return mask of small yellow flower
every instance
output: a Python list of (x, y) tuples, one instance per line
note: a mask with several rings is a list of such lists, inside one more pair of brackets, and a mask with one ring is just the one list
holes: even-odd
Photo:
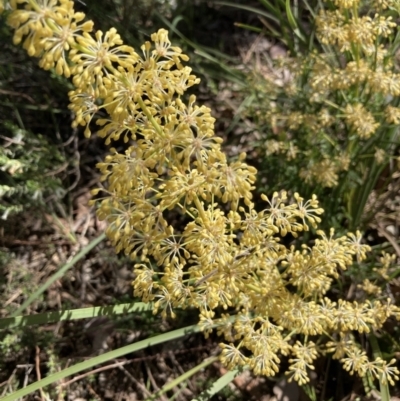
[(70, 104), (68, 107), (75, 113), (74, 119), (72, 125), (73, 127), (77, 127), (79, 125), (86, 126), (85, 133), (85, 137), (90, 137), (89, 125), (91, 121), (99, 109), (99, 100), (100, 96), (95, 86), (91, 85), (86, 87), (85, 89), (78, 89), (69, 92)]
[(378, 36), (387, 37), (393, 33), (393, 28), (394, 28), (398, 25), (392, 21), (392, 17), (391, 16), (387, 18), (383, 16), (379, 16), (379, 14), (376, 14), (373, 21), (374, 33)]
[(123, 41), (115, 28), (112, 28), (104, 34), (102, 31), (97, 31), (94, 39), (88, 32), (84, 32), (75, 39), (80, 47), (74, 47), (70, 52), (69, 56), (74, 65), (71, 70), (73, 76), (73, 82), (75, 86), (85, 88), (95, 82), (101, 88), (103, 81), (103, 76), (108, 73), (107, 68), (112, 68), (114, 62), (123, 67), (133, 66), (140, 58), (131, 47), (123, 45)]
[(299, 174), (301, 178), (308, 182), (316, 182), (325, 187), (335, 187), (338, 183), (338, 166), (333, 160), (325, 159), (306, 168), (302, 168)]
[(313, 365), (308, 364), (302, 359), (294, 358), (296, 359), (289, 359), (290, 366), (288, 372), (286, 372), (286, 373), (288, 377), (288, 382), (295, 380), (299, 385), (303, 385), (309, 382), (310, 380), (307, 370), (309, 369), (313, 370), (315, 369)]
[(372, 114), (366, 110), (362, 104), (358, 103), (353, 105), (349, 104), (346, 106), (345, 113), (345, 118), (348, 123), (354, 128), (359, 137), (363, 139), (367, 139), (373, 135), (380, 124), (376, 122)]
[(290, 161), (296, 159), (298, 152), (299, 154), (299, 149), (293, 142), (289, 142), (289, 143), (286, 150), (286, 159)]
[(370, 295), (379, 295), (382, 293), (382, 289), (378, 286), (373, 283), (368, 279), (364, 279), (362, 284), (359, 284), (357, 287), (361, 289)]
[(273, 154), (279, 153), (283, 147), (281, 142), (274, 140), (267, 140), (265, 144), (266, 148), (266, 155), (269, 156)]
[(341, 171), (348, 171), (351, 163), (351, 159), (349, 155), (345, 153), (343, 153), (338, 156), (335, 161), (336, 161), (338, 168)]
[(220, 357), (221, 362), (229, 369), (234, 369), (241, 366), (244, 366), (248, 364), (248, 359), (239, 349), (235, 347), (233, 343), (227, 344), (222, 343), (220, 346), (222, 350)]
[(352, 375), (355, 373), (362, 377), (366, 375), (366, 369), (368, 365), (368, 358), (366, 352), (354, 347), (346, 352), (347, 356), (346, 358), (342, 358), (341, 361), (345, 370), (347, 371)]
[(387, 122), (392, 124), (399, 125), (400, 123), (400, 108), (391, 106), (392, 105), (388, 105), (385, 109), (385, 114), (386, 120)]
[(382, 164), (383, 162), (387, 160), (388, 157), (385, 150), (375, 147), (375, 150), (374, 157), (378, 165)]

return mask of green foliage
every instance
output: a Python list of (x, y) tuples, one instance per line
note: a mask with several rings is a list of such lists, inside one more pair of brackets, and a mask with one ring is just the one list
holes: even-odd
[(18, 127), (9, 121), (3, 121), (6, 136), (2, 136), (3, 144), (0, 148), (0, 211), (1, 219), (6, 219), (11, 214), (19, 212), (25, 208), (43, 206), (46, 198), (51, 195), (53, 199), (60, 199), (65, 193), (61, 181), (57, 176), (57, 171), (65, 163), (65, 159), (60, 150), (46, 138), (39, 134), (34, 134), (24, 129)]

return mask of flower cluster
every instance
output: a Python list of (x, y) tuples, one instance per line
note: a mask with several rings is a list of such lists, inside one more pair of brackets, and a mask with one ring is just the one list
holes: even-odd
[[(14, 0), (9, 3), (11, 11), (8, 21), (15, 30), (14, 42), (21, 42), (30, 54), (39, 58), (43, 68), (55, 68), (56, 73), (71, 76), (75, 89), (70, 92), (71, 108), (75, 115), (74, 124), (85, 126), (85, 135), (90, 136), (90, 121), (100, 112), (98, 135), (105, 138), (107, 144), (122, 137), (129, 145), (123, 154), (111, 147), (111, 152), (98, 167), (107, 186), (99, 200), (98, 216), (108, 222), (107, 235), (118, 252), (122, 251), (136, 261), (135, 270), (134, 293), (147, 302), (154, 301), (154, 312), (174, 316), (177, 308), (196, 308), (199, 312), (200, 325), (206, 334), (215, 329), (226, 340), (222, 345), (221, 360), (228, 368), (249, 365), (256, 374), (275, 375), (279, 370), (281, 355), (289, 355), (288, 376), (302, 384), (308, 381), (308, 371), (320, 353), (333, 352), (349, 371), (363, 375), (368, 372), (385, 377), (390, 383), (399, 371), (381, 359), (366, 363), (366, 355), (358, 351), (352, 336), (354, 332), (366, 333), (381, 326), (390, 315), (400, 316), (400, 309), (388, 301), (353, 302), (341, 300), (333, 302), (326, 295), (340, 271), (365, 258), (370, 247), (362, 244), (360, 233), (337, 237), (332, 229), (329, 235), (319, 230), (313, 247), (304, 246), (299, 249), (281, 244), (281, 238), (289, 234), (294, 237), (311, 227), (317, 228), (322, 210), (315, 195), (306, 201), (297, 193), (276, 192), (270, 197), (262, 194), (262, 204), (257, 210), (252, 198), (257, 170), (246, 164), (244, 153), (231, 163), (221, 149), (221, 139), (214, 135), (214, 120), (208, 107), (197, 105), (195, 96), (184, 97), (186, 90), (199, 81), (183, 63), (189, 58), (170, 43), (167, 32), (162, 29), (151, 36), (151, 42), (146, 42), (139, 53), (124, 44), (115, 29), (91, 34), (92, 22), (83, 22), (83, 14), (74, 12), (72, 0)], [(309, 336), (323, 336), (331, 340), (328, 344), (310, 342)], [(326, 122), (326, 112), (315, 117)], [(300, 123), (293, 117), (292, 124)]]

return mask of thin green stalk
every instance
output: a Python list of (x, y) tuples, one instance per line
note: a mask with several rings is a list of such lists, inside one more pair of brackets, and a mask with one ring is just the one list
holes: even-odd
[(307, 43), (307, 41), (304, 35), (304, 31), (299, 23), (300, 22), (298, 18), (298, 10), (296, 6), (296, 4), (294, 8), (295, 13), (293, 14), (291, 7), (290, 0), (286, 0), (285, 9), (286, 7), (286, 12), (289, 24), (295, 34), (294, 40), (294, 44), (296, 52), (297, 55), (298, 51), (298, 39), (300, 39), (303, 43)]
[[(369, 337), (369, 341), (371, 345), (372, 351), (375, 358), (382, 357), (378, 342), (376, 337), (374, 334), (370, 334)], [(390, 401), (390, 394), (389, 387), (388, 383), (384, 383), (380, 380), (379, 379), (381, 397), (381, 401)]]
[(353, 230), (357, 228), (361, 225), (361, 218), (365, 208), (365, 206), (370, 195), (373, 190), (380, 175), (386, 166), (386, 164), (379, 166), (374, 161), (367, 173), (367, 177), (364, 181), (363, 184), (358, 186), (359, 187), (352, 192), (351, 204), (349, 206), (349, 211), (351, 215), (352, 219), (349, 229)]
[(205, 401), (209, 400), (223, 388), (233, 381), (233, 380), (239, 372), (239, 371), (240, 370), (236, 369), (232, 371), (230, 371), (220, 378), (215, 382), (213, 384), (210, 388), (204, 391), (196, 398), (191, 401)]
[(274, 7), (274, 6), (270, 1), (264, 0), (259, 0), (259, 1), (264, 7), (272, 12), (276, 18), (280, 19), (283, 11), (278, 8)]
[(312, 20), (315, 21), (317, 14), (316, 10), (312, 8), (314, 7), (311, 7), (307, 0), (303, 0), (304, 4), (305, 4), (307, 9), (311, 15), (312, 16)]
[(23, 316), (0, 318), (0, 330), (9, 329), (17, 327), (25, 327), (38, 324), (46, 324), (55, 322), (76, 320), (104, 316), (113, 316), (137, 312), (150, 311), (153, 307), (152, 303), (135, 302), (137, 303), (129, 303), (114, 305), (65, 310), (61, 310), (56, 312), (49, 312)]
[(192, 376), (203, 369), (207, 367), (218, 360), (218, 357), (212, 357), (205, 360), (205, 361), (184, 373), (174, 380), (170, 382), (165, 385), (158, 391), (150, 397), (145, 400), (148, 401), (152, 401), (156, 399), (162, 395), (176, 387), (183, 382), (187, 380)]
[[(215, 4), (222, 5), (239, 9), (245, 10), (258, 15), (269, 19), (275, 22), (282, 29), (280, 34), (284, 37), (279, 39), (286, 44), (291, 52), (294, 53), (293, 40), (289, 36), (287, 32), (290, 27), (286, 19), (282, 18), (285, 14), (285, 8), (282, 10), (273, 11), (274, 15), (271, 14), (257, 8), (241, 4), (237, 4), (226, 1), (216, 1)], [(274, 7), (267, 7), (268, 2), (263, 2), (263, 5), (270, 10), (274, 10)]]
[[(233, 24), (240, 28), (241, 28), (258, 33), (260, 33), (264, 31), (264, 30), (265, 29), (256, 27), (246, 24), (237, 22)], [(276, 35), (276, 32), (275, 33)]]
[(214, 4), (231, 7), (244, 10), (263, 16), (272, 20), (277, 23), (280, 23), (280, 14), (276, 12), (276, 16), (271, 15), (271, 14), (259, 9), (255, 7), (249, 6), (242, 4), (238, 4), (232, 3), (228, 1), (215, 1)]
[(207, 227), (209, 222), (205, 213), (203, 205), (197, 196), (194, 197), (194, 202), (199, 213), (199, 215), (203, 221), (204, 225)]
[(16, 311), (11, 314), (11, 317), (15, 317), (21, 315), (24, 310), (30, 305), (56, 281), (64, 276), (65, 273), (95, 247), (103, 240), (106, 238), (104, 233), (100, 235), (100, 236), (93, 240), (76, 255), (71, 261), (67, 263), (62, 267), (51, 277), (39, 288), (32, 294), (28, 298)]
[[(222, 57), (228, 61), (234, 62), (234, 58), (233, 60), (223, 53), (218, 52), (214, 49), (202, 46), (190, 40), (185, 36), (176, 28), (176, 24), (172, 23), (161, 14), (157, 13), (158, 18), (173, 32), (179, 37), (186, 43), (194, 49), (196, 54), (217, 65), (228, 74), (223, 76), (223, 79), (228, 79), (233, 82), (237, 83), (240, 87), (244, 87), (244, 74), (236, 69), (230, 67), (222, 61)], [(213, 57), (210, 52), (215, 54), (218, 57)], [(222, 77), (218, 77), (218, 79), (222, 79)], [(209, 71), (206, 72), (210, 75)]]
[[(53, 214), (52, 212), (51, 216), (53, 219), (53, 220), (57, 226), (63, 233), (64, 234), (66, 239), (70, 241), (75, 245), (78, 241), (76, 235), (70, 230), (64, 230), (65, 226), (54, 212)], [(63, 214), (65, 215), (65, 211)], [(60, 207), (59, 210), (61, 209)]]
[[(279, 32), (271, 26), (271, 25), (265, 18), (261, 17), (259, 17), (259, 18), (262, 23), (267, 29), (267, 35), (271, 35), (276, 38), (280, 40), (284, 40), (281, 37), (281, 33)], [(245, 29), (251, 29), (247, 27), (243, 24), (237, 23), (235, 23), (235, 26), (247, 28)], [(260, 29), (260, 33), (265, 31), (264, 27), (263, 29)], [(287, 44), (285, 43), (284, 43), (285, 45)], [(264, 55), (267, 56), (267, 54)]]
[(137, 342), (103, 354), (72, 366), (33, 383), (8, 395), (1, 400), (4, 401), (13, 401), (25, 396), (56, 382), (74, 374), (101, 364), (110, 360), (118, 358), (129, 353), (144, 349), (151, 346), (180, 338), (190, 333), (199, 332), (200, 330), (198, 324), (179, 329)]
[[(379, 178), (389, 162), (378, 164), (374, 159), (367, 168), (368, 168), (367, 174), (362, 184), (352, 191), (353, 200), (348, 210), (351, 214), (353, 220), (351, 229), (357, 228), (361, 223), (361, 218), (365, 208), (365, 206), (371, 193), (375, 188)], [(396, 145), (396, 138), (398, 135), (398, 130), (396, 126), (395, 128), (385, 130), (383, 135), (381, 135), (378, 140), (374, 140), (368, 143), (357, 152), (355, 158), (359, 160), (363, 154), (368, 153), (372, 146), (376, 144), (383, 148), (389, 153), (390, 148)], [(364, 224), (368, 222), (367, 218)], [(382, 145), (386, 144), (386, 146)]]
[[(29, 110), (42, 111), (46, 112), (50, 110), (49, 109), (48, 105), (33, 105), (22, 103), (15, 102), (15, 103), (10, 102), (6, 101), (0, 101), (0, 106), (2, 106), (14, 108), (14, 110), (18, 110), (17, 109), (16, 107), (25, 109)], [(56, 108), (52, 108), (50, 112), (55, 113), (66, 114), (65, 110)], [(21, 119), (17, 117), (19, 123), (21, 123)], [(22, 123), (21, 128), (25, 129), (24, 125)]]
[(141, 97), (139, 96), (137, 99), (137, 101), (142, 110), (145, 114), (147, 118), (151, 123), (156, 131), (160, 136), (160, 137), (165, 138), (165, 135), (162, 128), (157, 122), (154, 118), (153, 116), (148, 109)]

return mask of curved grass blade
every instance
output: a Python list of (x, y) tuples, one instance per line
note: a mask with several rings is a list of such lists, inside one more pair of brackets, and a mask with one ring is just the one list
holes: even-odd
[(269, 34), (276, 38), (280, 39), (285, 44), (286, 44), (285, 39), (282, 38), (282, 34), (272, 27), (272, 26), (265, 18), (261, 17), (259, 17), (259, 19), (263, 25), (267, 28)]
[(185, 19), (181, 17), (177, 17), (171, 22), (166, 19), (162, 14), (156, 12), (159, 19), (173, 32), (187, 44), (197, 51), (202, 51), (220, 57), (225, 60), (229, 62), (235, 62), (235, 58), (217, 50), (217, 49), (199, 44), (189, 39), (179, 31), (177, 27), (177, 23), (181, 21), (185, 21)]
[(223, 1), (215, 1), (214, 4), (226, 6), (235, 8), (240, 9), (242, 9), (267, 18), (279, 24), (279, 22), (278, 18), (277, 18), (271, 14), (257, 8), (256, 7), (248, 6), (241, 4), (237, 4), (229, 2)]
[[(237, 4), (225, 1), (216, 1), (215, 4), (246, 10), (259, 16), (259, 18), (266, 18), (274, 22), (281, 30), (280, 34), (276, 36), (280, 40), (293, 52), (294, 50), (294, 45), (290, 36), (289, 31), (291, 32), (291, 27), (287, 20), (284, 17), (285, 9), (281, 10), (273, 6), (267, 1), (260, 1), (265, 7), (273, 12), (273, 14), (266, 12), (255, 7), (245, 5)], [(268, 25), (264, 23), (263, 24), (268, 27)], [(285, 3), (282, 4), (285, 6)]]
[(265, 0), (259, 0), (259, 1), (265, 8), (269, 10), (279, 19), (282, 12), (282, 11), (279, 7), (279, 5), (277, 5), (277, 7), (269, 1)]
[[(231, 58), (216, 50), (202, 46), (192, 41), (187, 38), (177, 29), (175, 25), (170, 23), (164, 16), (159, 13), (157, 13), (158, 18), (172, 31), (186, 43), (194, 49), (196, 54), (218, 66), (219, 69), (226, 73), (223, 77), (243, 87), (243, 74), (237, 70), (233, 68), (231, 68), (225, 63), (220, 59), (228, 59), (226, 60), (232, 59)], [(212, 54), (216, 55), (218, 57), (214, 57)]]
[(239, 368), (229, 372), (224, 375), (215, 382), (213, 384), (210, 388), (202, 392), (197, 398), (191, 400), (194, 401), (205, 401), (209, 400), (216, 394), (226, 386), (233, 381), (233, 380), (239, 372)]
[(293, 14), (291, 9), (290, 0), (286, 0), (285, 9), (286, 7), (286, 12), (289, 24), (296, 36), (301, 39), (304, 43), (308, 43), (307, 42), (305, 38), (300, 29), (296, 19)]
[(2, 398), (2, 401), (13, 401), (32, 393), (33, 392), (74, 374), (101, 364), (108, 361), (139, 350), (144, 349), (150, 346), (177, 339), (191, 333), (199, 332), (200, 328), (197, 324), (179, 329), (175, 330), (131, 344), (103, 354), (72, 366), (33, 383)]
[(112, 316), (137, 312), (150, 311), (153, 307), (152, 303), (135, 302), (137, 303), (128, 303), (117, 305), (113, 305), (98, 307), (92, 307), (76, 309), (64, 310), (53, 312), (49, 312), (31, 315), (11, 317), (1, 318), (0, 321), (0, 329), (9, 329), (17, 327), (24, 327), (37, 324), (44, 324), (63, 321), (67, 321), (98, 317), (101, 316)]
[(11, 317), (15, 317), (21, 315), (24, 310), (30, 305), (45, 291), (56, 281), (62, 277), (72, 266), (81, 259), (95, 247), (106, 237), (104, 233), (98, 237), (93, 240), (85, 247), (69, 262), (64, 265), (39, 288), (32, 294), (28, 298), (16, 311), (11, 314)]
[(147, 401), (151, 401), (155, 400), (159, 397), (185, 381), (198, 372), (218, 360), (218, 357), (212, 357), (207, 359), (202, 363), (189, 370), (172, 381), (163, 386), (162, 388), (150, 397), (145, 400)]

